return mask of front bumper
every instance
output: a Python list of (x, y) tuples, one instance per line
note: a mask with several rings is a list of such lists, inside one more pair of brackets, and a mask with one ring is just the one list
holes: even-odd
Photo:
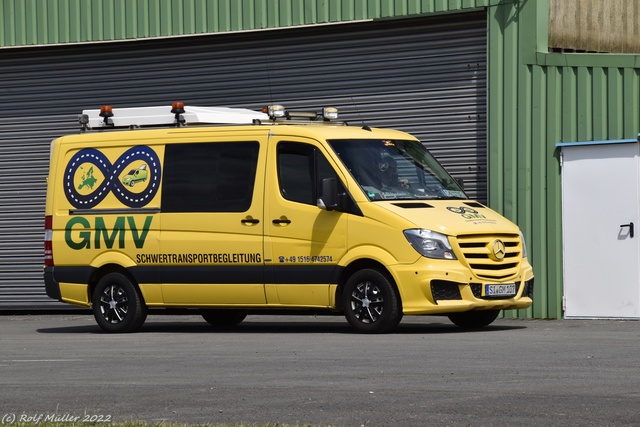
[[(520, 267), (517, 274), (498, 280), (489, 281), (480, 279), (468, 268), (456, 261), (431, 260), (423, 258), (416, 263), (408, 266), (395, 266), (393, 273), (402, 299), (404, 314), (443, 314), (476, 310), (493, 310), (522, 309), (530, 307), (533, 301), (534, 278), (532, 269), (526, 258), (522, 260)], [(516, 290), (515, 295), (499, 296), (492, 296), (486, 295), (486, 285), (495, 285), (498, 284), (514, 284)]]

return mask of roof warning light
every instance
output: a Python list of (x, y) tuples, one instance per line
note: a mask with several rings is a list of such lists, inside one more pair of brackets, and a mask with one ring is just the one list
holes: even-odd
[(113, 126), (113, 122), (110, 118), (114, 116), (112, 106), (108, 105), (104, 105), (100, 107), (100, 114), (99, 112), (100, 117), (103, 117), (104, 126), (109, 127)]
[(174, 124), (178, 127), (184, 126), (186, 123), (186, 121), (183, 115), (185, 113), (184, 104), (183, 102), (173, 102), (172, 105), (171, 113), (175, 115), (175, 119)]

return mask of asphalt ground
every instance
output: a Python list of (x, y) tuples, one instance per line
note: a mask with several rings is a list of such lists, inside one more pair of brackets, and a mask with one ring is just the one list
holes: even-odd
[(250, 316), (233, 331), (216, 331), (198, 316), (149, 316), (140, 333), (117, 335), (103, 334), (90, 314), (66, 314), (0, 315), (0, 423), (7, 425), (20, 421), (36, 424), (45, 420), (107, 423), (129, 421), (206, 424), (231, 423), (263, 423), (322, 426), (634, 426), (640, 424), (640, 322), (607, 320), (534, 320), (500, 319), (481, 331), (463, 331), (441, 317), (405, 317), (396, 334), (366, 335), (354, 334), (342, 317), (289, 316)]

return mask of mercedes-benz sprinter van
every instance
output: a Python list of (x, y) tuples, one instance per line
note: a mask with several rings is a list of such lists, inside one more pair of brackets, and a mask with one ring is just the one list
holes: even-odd
[(189, 309), (213, 325), (227, 327), (240, 323), (247, 314), (289, 311), (341, 313), (358, 332), (377, 333), (393, 331), (404, 315), (445, 315), (460, 327), (477, 328), (493, 323), (502, 309), (521, 309), (532, 305), (533, 274), (519, 227), (486, 206), (468, 198), (460, 184), (445, 171), (420, 141), (405, 132), (350, 125), (337, 121), (337, 109), (327, 108), (321, 113), (291, 112), (278, 105), (265, 108), (265, 112), (226, 108), (189, 107), (178, 103), (164, 107), (87, 110), (80, 116), (81, 132), (53, 140), (46, 202), (44, 279), (48, 296), (64, 302), (92, 308), (97, 322), (107, 332), (131, 332), (140, 328), (151, 308)]

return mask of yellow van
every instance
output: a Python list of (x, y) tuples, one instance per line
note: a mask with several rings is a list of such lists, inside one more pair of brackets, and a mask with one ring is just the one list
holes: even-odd
[[(502, 309), (519, 309), (531, 306), (534, 281), (523, 238), (517, 226), (487, 207), (468, 198), (458, 182), (453, 180), (415, 137), (399, 131), (348, 125), (337, 121), (337, 109), (325, 108), (321, 113), (289, 111), (280, 106), (270, 106), (262, 112), (240, 109), (175, 105), (160, 107), (87, 110), (80, 116), (81, 132), (53, 140), (46, 203), (44, 276), (47, 296), (64, 302), (92, 308), (98, 325), (107, 332), (130, 332), (141, 328), (150, 308), (174, 308), (200, 314), (210, 324), (226, 328), (238, 324), (249, 314), (279, 311), (342, 313), (355, 330), (366, 333), (392, 332), (404, 315), (444, 315), (463, 328), (482, 328), (495, 320)], [(143, 179), (132, 180), (132, 171), (145, 171)]]

